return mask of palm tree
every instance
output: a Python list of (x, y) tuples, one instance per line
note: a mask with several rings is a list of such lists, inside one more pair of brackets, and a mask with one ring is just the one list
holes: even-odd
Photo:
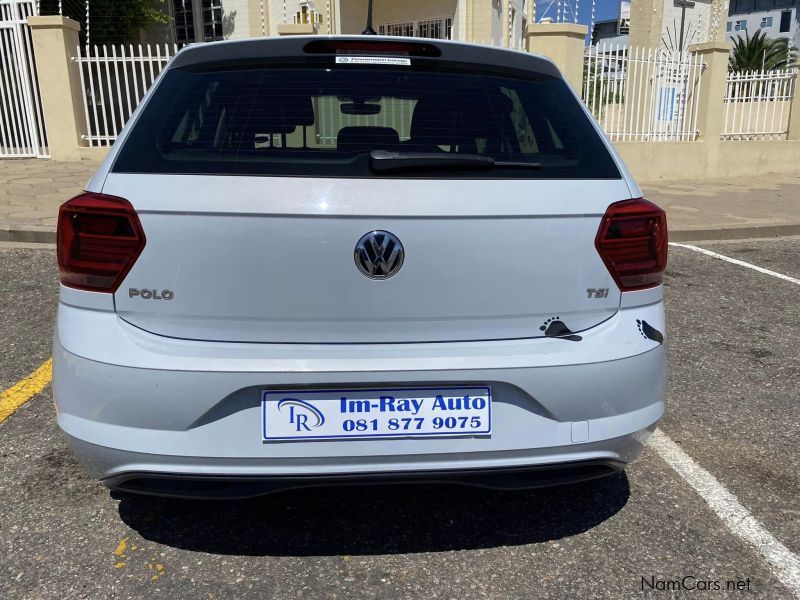
[(746, 30), (744, 39), (740, 34), (733, 42), (733, 48), (729, 60), (729, 70), (735, 72), (744, 71), (773, 70), (789, 67), (791, 62), (788, 39), (784, 38), (774, 39), (769, 39), (762, 30), (757, 30), (751, 38)]

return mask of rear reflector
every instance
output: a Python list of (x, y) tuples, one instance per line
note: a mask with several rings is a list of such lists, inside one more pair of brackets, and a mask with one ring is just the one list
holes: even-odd
[(609, 206), (602, 220), (595, 242), (596, 247), (602, 259), (621, 291), (631, 291), (654, 287), (661, 284), (667, 263), (668, 241), (666, 213), (655, 204), (640, 198), (617, 202)]
[(71, 199), (62, 205), (59, 211), (57, 234), (57, 253), (62, 285), (92, 291), (114, 293), (144, 248), (146, 240), (137, 215), (129, 201), (118, 197), (88, 192)]

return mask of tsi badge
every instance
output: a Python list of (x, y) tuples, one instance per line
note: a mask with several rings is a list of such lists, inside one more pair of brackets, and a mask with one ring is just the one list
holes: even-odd
[(279, 412), (286, 415), (288, 419), (288, 423), (293, 431), (297, 432), (306, 431), (310, 431), (314, 428), (321, 427), (325, 422), (325, 418), (321, 411), (307, 401), (291, 398), (284, 398), (277, 403), (277, 407)]
[(609, 293), (609, 288), (589, 288), (586, 290), (588, 298), (607, 298)]

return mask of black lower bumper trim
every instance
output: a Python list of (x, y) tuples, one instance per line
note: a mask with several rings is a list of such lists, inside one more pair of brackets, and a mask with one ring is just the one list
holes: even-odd
[(619, 472), (624, 469), (625, 463), (613, 460), (600, 460), (521, 467), (457, 470), (301, 476), (241, 476), (138, 473), (124, 473), (102, 481), (106, 486), (115, 490), (139, 494), (185, 498), (205, 498), (212, 499), (249, 498), (285, 490), (309, 487), (355, 485), (376, 485), (418, 483), (439, 483), (463, 485), (503, 490), (526, 489), (559, 485), (589, 480)]

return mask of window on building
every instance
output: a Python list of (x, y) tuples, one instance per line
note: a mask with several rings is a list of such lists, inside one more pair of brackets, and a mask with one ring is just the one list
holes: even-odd
[(726, 27), (726, 32), (731, 32), (732, 30), (732, 22), (728, 21)]
[(742, 31), (747, 29), (747, 21), (745, 20), (737, 20), (735, 23), (735, 28), (734, 26), (735, 31)]
[(414, 22), (405, 22), (403, 23), (396, 23), (383, 25), (379, 25), (378, 32), (381, 35), (397, 36), (410, 37), (414, 37)]
[(173, 0), (173, 8), (176, 42), (180, 44), (190, 43), (195, 41), (194, 20), (192, 0)]
[(223, 27), (222, 20), (223, 16), (222, 9), (222, 0), (202, 0), (202, 7), (203, 29), (203, 37), (204, 41), (213, 41), (223, 39)]
[(419, 20), (400, 23), (396, 23), (379, 25), (378, 29), (378, 33), (382, 35), (409, 37), (419, 37), (437, 39), (451, 39), (452, 35), (452, 18), (448, 17), (446, 18)]
[(784, 33), (790, 31), (791, 19), (791, 11), (783, 11), (781, 14), (779, 32)]
[(418, 22), (418, 30), (417, 32), (419, 37), (438, 39), (446, 39), (447, 37), (442, 30), (443, 20), (424, 20)]
[(762, 17), (760, 26), (762, 29), (767, 28), (771, 28), (773, 25), (773, 18), (774, 17), (771, 16), (767, 17)]
[(172, 0), (172, 3), (176, 43), (189, 43), (201, 41), (212, 41), (224, 39), (222, 0)]

